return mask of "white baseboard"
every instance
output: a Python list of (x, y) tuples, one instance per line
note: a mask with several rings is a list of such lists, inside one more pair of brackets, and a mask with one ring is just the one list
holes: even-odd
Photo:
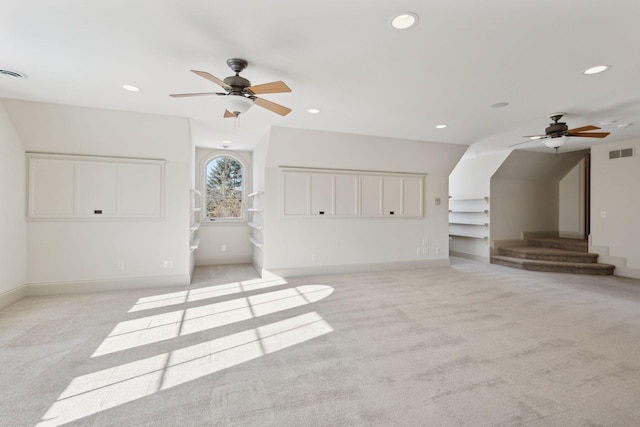
[(66, 282), (56, 282), (30, 283), (25, 286), (25, 296), (37, 296), (67, 294), (88, 293), (110, 291), (141, 289), (161, 287), (186, 286), (190, 285), (190, 276), (187, 274), (183, 275), (178, 275), (150, 277), (98, 280)]
[(9, 305), (23, 298), (26, 294), (26, 285), (22, 285), (18, 287), (6, 292), (0, 294), (0, 309)]
[(488, 263), (490, 259), (486, 256), (482, 256), (478, 255), (454, 251), (450, 251), (449, 253), (451, 257), (452, 256), (458, 257), (466, 259)]
[(593, 245), (591, 236), (589, 236), (589, 244), (588, 251), (591, 253), (598, 253), (598, 262), (601, 263), (610, 264), (615, 266), (614, 273), (615, 276), (627, 277), (629, 278), (640, 279), (640, 269), (638, 268), (627, 267), (627, 260), (625, 257), (613, 256), (609, 255), (609, 246)]
[(331, 274), (342, 274), (372, 272), (399, 270), (449, 266), (450, 262), (447, 257), (442, 259), (437, 259), (413, 261), (406, 261), (379, 263), (335, 265), (295, 267), (273, 268), (263, 269), (263, 274), (273, 274), (282, 278), (290, 277)]
[(196, 257), (195, 262), (195, 266), (219, 265), (234, 264), (251, 264), (253, 261), (251, 254), (246, 256), (241, 256), (219, 257)]

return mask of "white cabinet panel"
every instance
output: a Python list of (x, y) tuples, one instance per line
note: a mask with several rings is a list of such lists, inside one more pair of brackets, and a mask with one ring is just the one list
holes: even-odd
[(402, 186), (402, 179), (398, 177), (383, 177), (383, 207), (382, 212), (383, 216), (392, 215), (398, 216), (402, 215), (401, 208)]
[(115, 216), (117, 212), (117, 164), (92, 162), (78, 162), (76, 167), (77, 169), (76, 181), (77, 189), (77, 214), (81, 216)]
[(334, 187), (333, 180), (333, 176), (329, 174), (310, 174), (310, 181), (311, 209), (311, 215), (321, 215), (328, 216), (333, 214), (333, 193)]
[(282, 194), (282, 214), (286, 216), (307, 217), (355, 217), (378, 218), (418, 218), (423, 216), (423, 191), (424, 175), (411, 174), (320, 169), (283, 168), (281, 174)]
[(357, 215), (357, 204), (358, 200), (357, 195), (358, 175), (335, 175), (335, 215), (342, 216), (353, 216)]
[(29, 165), (29, 184), (28, 211), (30, 219), (160, 219), (162, 215), (164, 160), (118, 159), (98, 157), (28, 153)]
[(403, 198), (402, 196), (403, 204), (403, 216), (408, 217), (419, 217), (423, 215), (423, 178), (403, 178)]
[(117, 174), (118, 178), (118, 197), (117, 202), (119, 215), (146, 217), (155, 217), (160, 216), (162, 200), (162, 190), (161, 186), (162, 180), (162, 170), (160, 165), (141, 165), (127, 164), (118, 166)]
[(68, 161), (52, 161), (45, 159), (30, 159), (29, 164), (29, 216), (35, 218), (45, 218), (66, 217), (74, 215), (75, 191), (75, 163)]
[(309, 185), (310, 175), (306, 173), (291, 172), (293, 173), (283, 173), (283, 197), (284, 215), (309, 215)]
[(381, 216), (381, 206), (382, 177), (365, 175), (360, 177), (360, 215), (365, 216)]

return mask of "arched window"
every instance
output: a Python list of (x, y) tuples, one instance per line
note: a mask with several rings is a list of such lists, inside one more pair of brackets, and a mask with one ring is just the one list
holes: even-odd
[(229, 219), (241, 219), (245, 216), (243, 215), (244, 183), (244, 169), (241, 162), (232, 157), (224, 155), (214, 157), (207, 162), (205, 168), (204, 197), (205, 211), (204, 215), (208, 220)]

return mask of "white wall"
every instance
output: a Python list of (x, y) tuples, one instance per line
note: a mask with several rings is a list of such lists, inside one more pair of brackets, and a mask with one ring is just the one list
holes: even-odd
[[(362, 268), (411, 262), (427, 264), (431, 261), (440, 261), (439, 265), (448, 264), (448, 176), (466, 149), (464, 145), (433, 143), (326, 132), (280, 128), (272, 128), (269, 139), (265, 171), (264, 254), (264, 269), (290, 274), (316, 272), (345, 271), (346, 266), (358, 266)], [(416, 173), (427, 174), (425, 189), (425, 217), (421, 219), (307, 219), (281, 218), (280, 213), (280, 166)], [(428, 248), (427, 255), (417, 255), (416, 248), (421, 247), (424, 239)], [(441, 198), (441, 205), (435, 206), (435, 198)], [(310, 254), (317, 254), (317, 259), (313, 262)]]
[[(249, 240), (250, 230), (246, 222), (228, 223), (202, 221), (198, 234), (200, 238), (200, 246), (194, 251), (196, 265), (209, 265), (250, 263), (252, 259), (252, 246)], [(252, 192), (252, 153), (243, 151), (217, 150), (202, 148), (196, 148), (196, 186), (200, 189), (204, 202), (205, 188), (204, 182), (205, 178), (204, 169), (208, 160), (211, 156), (229, 154), (241, 160), (246, 168), (244, 172), (245, 195)], [(245, 200), (245, 208), (251, 201)], [(244, 214), (247, 215), (246, 208)]]
[[(640, 200), (640, 191), (638, 187), (640, 180), (640, 140), (629, 141), (595, 145), (591, 150), (591, 245), (590, 250), (600, 253), (600, 261), (616, 265), (615, 274), (631, 277), (640, 278), (640, 228), (639, 224)], [(632, 148), (636, 151), (632, 157), (609, 160), (609, 151)]]
[(493, 178), (491, 182), (491, 240), (505, 240), (520, 239), (523, 231), (558, 231), (558, 182), (551, 180), (531, 180), (499, 179)]
[[(461, 159), (451, 173), (449, 177), (449, 194), (452, 198), (479, 197), (490, 197), (491, 185), (491, 177), (511, 152), (507, 150)], [(452, 237), (450, 244), (450, 252), (454, 255), (460, 255), (488, 261), (490, 252), (489, 239), (482, 239), (462, 237)], [(486, 218), (490, 224), (492, 211), (490, 198), (489, 203), (489, 214)], [(468, 226), (468, 230), (479, 226)]]
[(559, 222), (559, 182), (587, 153), (580, 151), (560, 154), (532, 152), (517, 150), (512, 152), (494, 174), (491, 180), (491, 227), (490, 238), (492, 242), (503, 240), (516, 240), (521, 238), (522, 232), (558, 232)]
[(582, 159), (559, 183), (559, 236), (562, 237), (585, 239), (585, 175), (586, 159)]
[(0, 236), (0, 308), (20, 298), (24, 295), (22, 286), (26, 283), (27, 261), (27, 227), (25, 219), (25, 178), (26, 174), (25, 165), (24, 147), (6, 111), (4, 102), (0, 98), (0, 201)]
[[(30, 284), (77, 283), (87, 289), (108, 285), (127, 287), (131, 283), (144, 286), (158, 284), (187, 284), (189, 280), (189, 199), (190, 177), (190, 138), (188, 121), (182, 118), (11, 100), (5, 100), (7, 110), (27, 151), (104, 156), (165, 159), (164, 219), (154, 221), (29, 221), (27, 228), (28, 241), (27, 280)], [(125, 271), (117, 271), (118, 261), (125, 261)], [(163, 263), (166, 259), (173, 262), (173, 268), (164, 268)]]

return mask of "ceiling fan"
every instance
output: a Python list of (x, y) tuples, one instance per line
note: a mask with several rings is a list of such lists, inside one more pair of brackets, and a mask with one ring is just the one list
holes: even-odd
[(604, 138), (609, 135), (609, 132), (587, 132), (601, 129), (595, 126), (590, 125), (572, 129), (568, 129), (567, 123), (558, 121), (567, 113), (553, 113), (548, 116), (554, 121), (545, 130), (545, 134), (524, 136), (530, 140), (511, 145), (510, 147), (512, 147), (530, 142), (531, 140), (550, 139), (544, 144), (549, 147), (557, 149), (565, 143), (569, 136), (570, 137)]
[(247, 60), (236, 58), (231, 58), (226, 61), (228, 66), (235, 72), (235, 76), (230, 76), (222, 80), (205, 71), (191, 70), (194, 73), (222, 87), (226, 92), (187, 93), (185, 94), (171, 94), (170, 97), (185, 97), (215, 95), (224, 96), (226, 109), (223, 118), (238, 118), (239, 115), (247, 112), (251, 106), (255, 104), (284, 117), (293, 110), (289, 108), (256, 96), (264, 94), (290, 92), (292, 91), (284, 82), (278, 81), (252, 86), (250, 81), (238, 75), (248, 66)]

